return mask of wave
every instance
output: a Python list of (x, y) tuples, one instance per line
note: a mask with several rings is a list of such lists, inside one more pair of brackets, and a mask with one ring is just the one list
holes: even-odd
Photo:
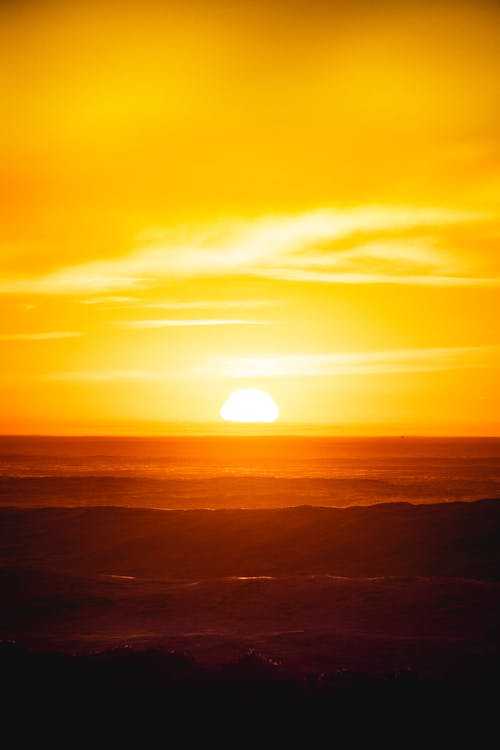
[(327, 574), (352, 577), (407, 576), (438, 576), (500, 580), (500, 501), (486, 500), (473, 503), (418, 505), (389, 503), (363, 507), (336, 508), (305, 506), (272, 509), (164, 510), (109, 507), (20, 509), (0, 508), (0, 556), (14, 565), (26, 565), (35, 560), (49, 567), (61, 567), (83, 573), (112, 573), (125, 576), (200, 579), (208, 578)]
[(0, 477), (0, 505), (41, 506), (81, 506), (104, 505), (174, 509), (193, 508), (230, 508), (286, 507), (303, 504), (342, 507), (355, 504), (368, 505), (383, 502), (401, 502), (424, 503), (479, 500), (484, 497), (500, 495), (500, 480), (482, 476), (436, 479), (398, 477), (394, 474), (389, 478), (325, 478), (303, 477), (288, 478), (255, 476), (221, 477), (190, 479), (162, 479), (88, 474), (84, 476), (58, 476)]

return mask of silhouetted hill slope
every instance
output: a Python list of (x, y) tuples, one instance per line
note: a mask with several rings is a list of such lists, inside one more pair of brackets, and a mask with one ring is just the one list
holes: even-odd
[(107, 507), (24, 509), (4, 508), (0, 510), (0, 563), (6, 565), (34, 565), (85, 573), (107, 573), (148, 577), (203, 578), (230, 576), (325, 574), (345, 576), (456, 576), (500, 581), (500, 501), (485, 500), (473, 503), (452, 503), (432, 505), (388, 504), (366, 507), (330, 508), (302, 506), (290, 508), (247, 510), (236, 509), (171, 511)]

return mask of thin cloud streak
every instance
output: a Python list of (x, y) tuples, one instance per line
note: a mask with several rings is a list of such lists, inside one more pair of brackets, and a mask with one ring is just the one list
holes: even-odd
[(85, 334), (78, 332), (52, 331), (47, 332), (23, 333), (0, 333), (0, 340), (5, 341), (39, 341), (58, 340), (62, 339), (80, 337)]
[(118, 327), (126, 329), (157, 329), (173, 327), (202, 327), (223, 326), (276, 325), (275, 321), (268, 321), (237, 319), (160, 319), (158, 320), (123, 321), (115, 324)]
[(320, 271), (304, 269), (282, 268), (255, 270), (254, 275), (285, 281), (330, 284), (355, 285), (386, 285), (431, 286), (459, 287), (482, 286), (495, 287), (500, 285), (500, 277), (478, 277), (434, 275), (424, 274), (420, 275), (361, 273), (349, 273)]
[(143, 307), (150, 309), (179, 310), (202, 309), (231, 309), (238, 308), (247, 309), (260, 308), (280, 304), (275, 300), (193, 300), (195, 301), (169, 302), (150, 302), (143, 305)]
[(185, 377), (243, 378), (362, 376), (459, 370), (486, 367), (491, 368), (500, 367), (500, 344), (487, 346), (444, 347), (413, 349), (402, 349), (361, 352), (340, 352), (321, 354), (289, 354), (272, 357), (266, 356), (233, 358), (229, 357), (215, 357), (197, 364), (185, 362), (167, 370), (118, 369), (59, 371), (39, 374), (27, 373), (4, 373), (0, 375), (1, 380), (17, 383), (24, 381), (84, 383), (143, 382), (162, 382)]
[[(88, 293), (96, 295), (124, 291), (142, 291), (175, 278), (190, 278), (208, 276), (260, 275), (285, 280), (337, 283), (392, 283), (462, 285), (500, 283), (498, 279), (484, 279), (453, 252), (437, 251), (436, 246), (448, 228), (483, 221), (486, 215), (472, 212), (432, 208), (406, 207), (366, 207), (354, 209), (312, 211), (296, 215), (264, 217), (253, 219), (214, 222), (207, 226), (143, 234), (141, 246), (124, 256), (70, 266), (40, 277), (7, 279), (0, 283), (0, 291), (11, 293), (61, 294)], [(347, 240), (353, 245), (347, 249), (341, 246), (325, 254), (325, 246)], [(408, 232), (423, 235), (408, 239)], [(371, 238), (369, 243), (359, 237)], [(380, 271), (381, 260), (385, 271)]]
[(120, 381), (146, 381), (155, 380), (162, 376), (158, 373), (141, 370), (124, 370), (79, 371), (63, 371), (43, 374), (35, 378), (43, 381), (80, 382), (102, 383)]
[(212, 375), (236, 378), (261, 377), (313, 377), (347, 375), (365, 375), (420, 372), (483, 367), (500, 366), (500, 344), (491, 346), (428, 348), (378, 351), (374, 352), (343, 352), (324, 354), (294, 354), (269, 357), (217, 358), (206, 365), (206, 371)]
[(116, 306), (132, 304), (140, 301), (137, 297), (127, 296), (117, 296), (107, 295), (105, 296), (98, 296), (86, 299), (77, 300), (79, 303), (87, 305), (97, 305)]
[(271, 299), (265, 300), (222, 300), (146, 301), (138, 297), (116, 296), (109, 295), (79, 300), (80, 304), (95, 306), (102, 310), (123, 309), (151, 309), (172, 311), (193, 310), (214, 310), (237, 309), (251, 309), (275, 306), (285, 302)]

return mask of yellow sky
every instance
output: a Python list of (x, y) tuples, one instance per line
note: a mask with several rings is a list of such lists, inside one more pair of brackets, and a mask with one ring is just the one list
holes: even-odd
[(251, 387), (267, 389), (281, 408), (281, 422), (273, 429), (315, 429), (337, 433), (499, 434), (500, 146), (500, 6), (494, 2), (331, 2), (280, 0), (248, 2), (20, 2), (0, 4), (0, 87), (4, 109), (0, 123), (0, 315), (2, 432), (162, 432), (219, 428), (219, 408), (233, 389)]

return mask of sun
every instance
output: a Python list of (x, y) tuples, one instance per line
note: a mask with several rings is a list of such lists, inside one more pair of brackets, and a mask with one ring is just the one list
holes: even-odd
[(271, 396), (266, 392), (261, 389), (244, 389), (233, 392), (222, 406), (220, 410), (220, 415), (224, 420), (232, 422), (263, 422), (270, 423), (275, 421), (279, 415), (279, 408)]

